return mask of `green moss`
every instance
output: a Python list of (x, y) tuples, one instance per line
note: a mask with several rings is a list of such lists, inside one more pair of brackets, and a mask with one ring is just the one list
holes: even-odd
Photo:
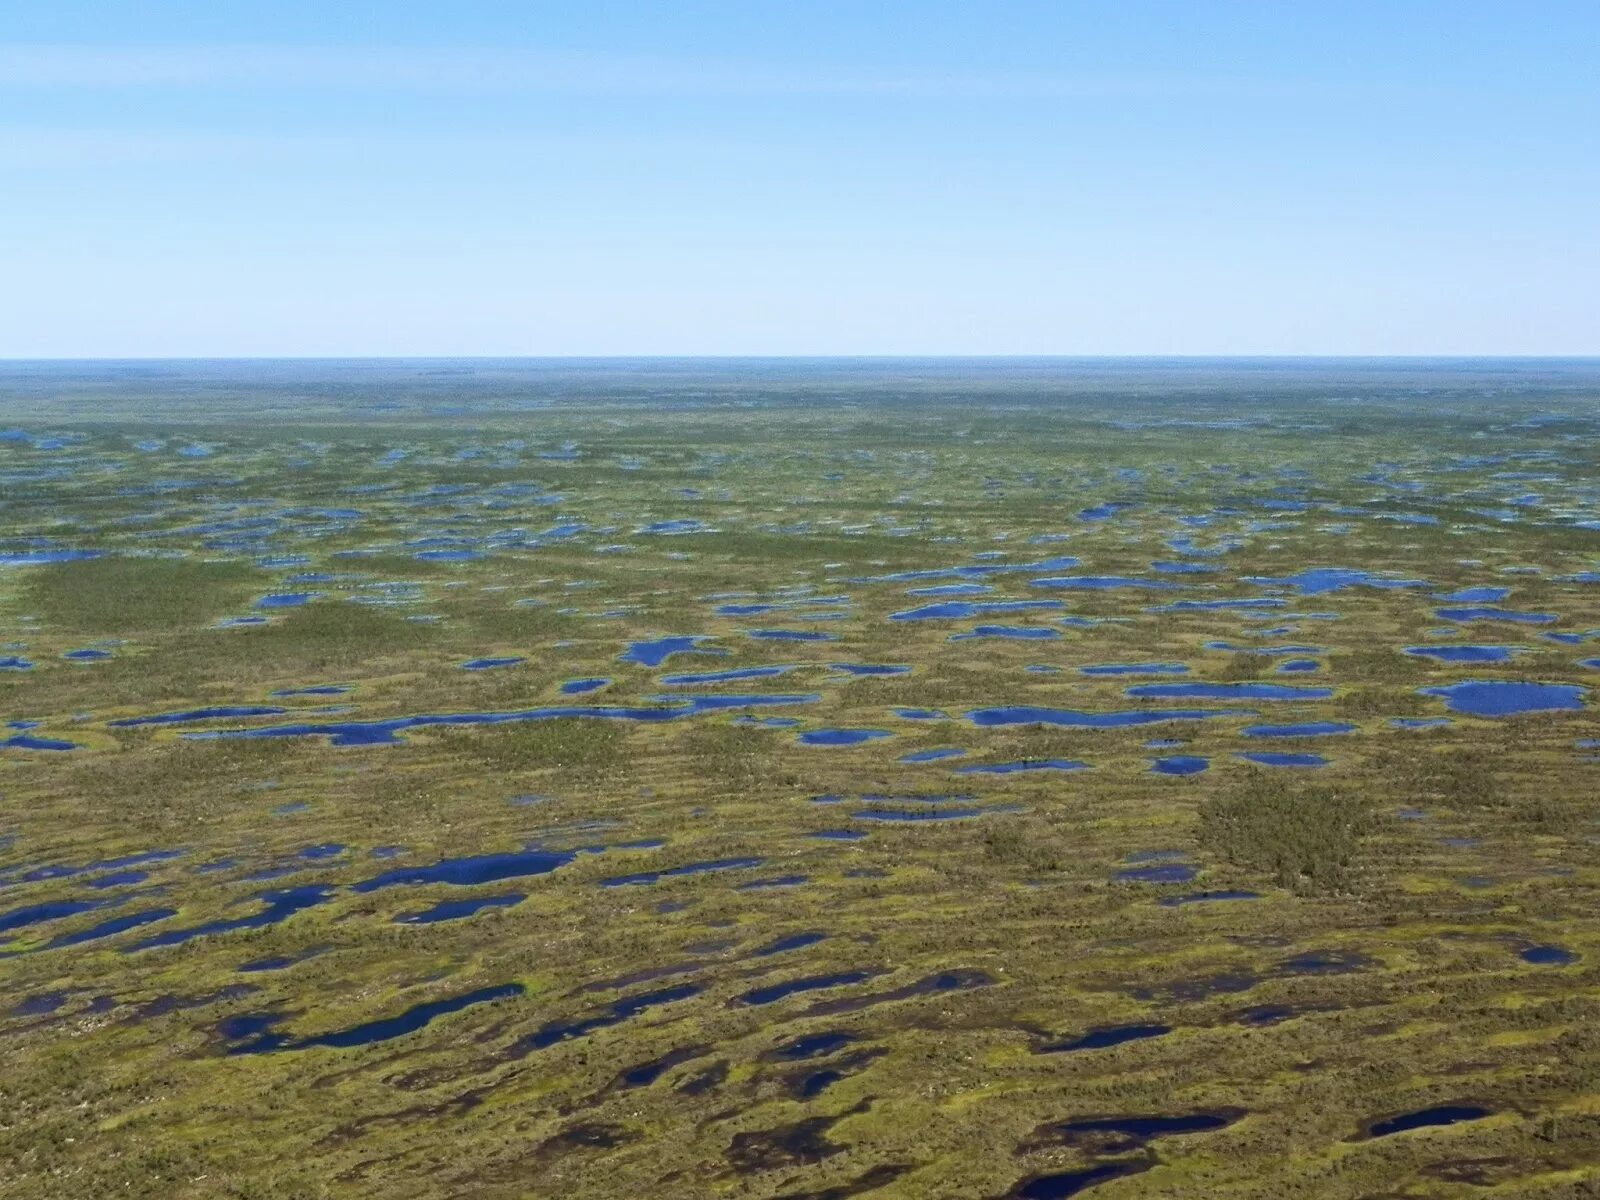
[(1199, 809), (1201, 842), (1236, 866), (1266, 874), (1281, 886), (1303, 891), (1332, 892), (1347, 890), (1355, 883), (1360, 847), (1372, 824), (1370, 804), (1352, 789), (1294, 784), (1256, 772), (1241, 786), (1206, 800)]
[(263, 581), (259, 572), (235, 562), (210, 562), (187, 559), (115, 556), (56, 564), (35, 570), (24, 591), (24, 602), (48, 624), (75, 633), (130, 637), (150, 632), (174, 630), (207, 623), (235, 608)]

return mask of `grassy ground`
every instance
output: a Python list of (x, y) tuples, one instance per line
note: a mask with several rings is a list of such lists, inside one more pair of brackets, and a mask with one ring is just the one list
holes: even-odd
[[(98, 559), (0, 566), (0, 653), (33, 665), (1, 674), (0, 753), (0, 1195), (24, 1197), (1004, 1197), (1042, 1176), (1106, 1166), (1099, 1197), (1569, 1197), (1600, 1190), (1600, 1018), (1593, 706), (1494, 719), (1455, 713), (1419, 689), (1478, 679), (1593, 686), (1600, 644), (1543, 638), (1599, 630), (1595, 383), (1582, 377), (1127, 375), (922, 371), (797, 375), (752, 365), (747, 373), (558, 372), (448, 379), (0, 377), (0, 508), (0, 555), (97, 549)], [(370, 727), (407, 718), (584, 706), (654, 710), (708, 695), (785, 695), (796, 702), (639, 721), (577, 717)], [(966, 713), (1008, 704), (1099, 714), (1201, 708), (1235, 715), (1122, 729), (975, 724)], [(562, 861), (548, 873), (367, 887), (386, 873), (533, 847)], [(1330, 688), (1289, 700), (1143, 699), (1124, 689), (1173, 681)], [(1440, 619), (1438, 593), (1508, 587), (1499, 608), (1555, 616), (1549, 624)], [(1059, 600), (1064, 607), (944, 620), (893, 620), (893, 613), (950, 600)], [(1213, 1127), (1148, 1136), (1060, 1129), (1098, 1117), (1212, 1114)], [(1369, 1122), (1446, 1103), (1490, 1109), (1482, 1119), (1374, 1139)], [(1316, 565), (1425, 584), (1303, 593), (1274, 581)], [(618, 660), (628, 643), (674, 634), (713, 639), (654, 668)], [(1524, 647), (1505, 663), (1443, 663), (1401, 650), (1469, 642)], [(1080, 565), (890, 580), (892, 573), (1037, 562), (1062, 555)], [(1354, 726), (1326, 737), (1251, 738), (1244, 728), (1315, 721)], [(796, 735), (831, 728), (889, 732), (855, 747), (807, 746)], [(1183, 676), (1084, 675), (1090, 664), (1184, 663)], [(521, 896), (455, 920), (416, 922), (435, 903)], [(1172, 589), (1033, 587), (1069, 576), (1122, 576)], [(1322, 768), (1255, 767), (1237, 756), (1258, 751), (1324, 755)], [(790, 667), (735, 682), (674, 687), (663, 675)], [(239, 706), (287, 710), (130, 726), (127, 719)], [(447, 1011), (403, 1035), (363, 1028), (441, 1001)], [(275, 923), (248, 924), (286, 889), (321, 890)], [(1072, 759), (1086, 769), (956, 774), (966, 767)], [(1096, 1048), (1061, 1049), (1093, 1031), (1137, 1025), (1149, 1034)], [(871, 809), (978, 812), (955, 820), (870, 821)], [(1168, 778), (1149, 767), (1170, 754), (1206, 758), (1207, 771)], [(1051, 631), (1050, 639), (956, 637), (984, 624)], [(389, 744), (339, 745), (315, 729), (346, 722)], [(147, 950), (141, 940), (217, 922), (231, 928)], [(142, 926), (74, 942), (106, 921), (167, 910)], [(910, 666), (904, 675), (850, 677), (833, 663)], [(303, 736), (190, 736), (310, 725)], [(758, 629), (828, 634), (830, 641), (755, 639)], [(962, 583), (992, 590), (959, 597), (907, 593)], [(239, 1054), (265, 1028), (287, 1048)], [(905, 764), (902, 756), (940, 748), (965, 756)]]

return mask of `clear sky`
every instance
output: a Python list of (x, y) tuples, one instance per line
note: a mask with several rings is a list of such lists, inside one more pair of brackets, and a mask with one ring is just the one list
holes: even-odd
[(1540, 2), (1247, 3), (1033, 0), (249, 0), (4, 0), (0, 5), (0, 356), (473, 354), (1332, 353), (1600, 354), (1600, 3)]

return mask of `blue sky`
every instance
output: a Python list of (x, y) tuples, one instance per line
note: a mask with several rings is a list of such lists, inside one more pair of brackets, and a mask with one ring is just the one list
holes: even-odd
[(1592, 3), (1203, 3), (840, 0), (505, 3), (425, 0), (139, 3), (8, 0), (0, 39), (0, 357), (451, 354), (811, 354), (1600, 353), (1600, 7)]

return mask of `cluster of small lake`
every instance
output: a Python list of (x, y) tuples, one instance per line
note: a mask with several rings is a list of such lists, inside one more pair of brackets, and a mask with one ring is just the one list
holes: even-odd
[[(1204, 547), (1181, 535), (1168, 543), (1185, 561), (1152, 561), (1152, 576), (1069, 574), (1078, 558), (1024, 562), (994, 561), (850, 581), (860, 585), (955, 580), (905, 589), (918, 606), (889, 613), (890, 622), (974, 622), (946, 635), (965, 641), (1061, 640), (1063, 600), (989, 598), (998, 579), (1053, 592), (1181, 594), (1142, 610), (1155, 614), (1286, 614), (1294, 600), (1364, 588), (1398, 592), (1429, 587), (1425, 582), (1342, 568), (1314, 568), (1282, 576), (1238, 580), (1268, 594), (1192, 598), (1183, 589), (1226, 583), (1215, 561), (1240, 545), (1233, 537)], [(554, 706), (506, 712), (440, 713), (351, 722), (303, 721), (302, 710), (270, 705), (221, 705), (112, 721), (123, 728), (294, 717), (292, 723), (207, 731), (197, 736), (320, 736), (340, 746), (393, 744), (411, 729), (577, 716), (647, 722), (730, 713), (753, 722), (798, 720), (754, 716), (742, 710), (817, 703), (819, 694), (686, 697), (670, 693), (616, 706)], [(1112, 709), (998, 703), (957, 712), (977, 729), (1031, 726), (1114, 730), (1181, 722), (1250, 721), (1261, 717), (1240, 704), (1314, 703), (1332, 698), (1334, 689), (1185, 680), (1131, 685), (1124, 696), (1138, 704)], [(422, 1030), (439, 1017), (523, 996), (521, 984), (501, 983), (406, 1007), (400, 1014), (305, 1038), (289, 1033), (298, 1014), (276, 1010), (228, 1019), (218, 1030), (234, 1055), (368, 1045)], [(357, 893), (436, 885), (476, 887), (549, 872), (599, 847), (565, 851), (537, 848), (389, 868), (350, 886)], [(1088, 1116), (1052, 1123), (1035, 1136), (1100, 1154), (1135, 1154), (1156, 1138), (1213, 1132), (1241, 1115), (1217, 1112)], [(1582, 687), (1473, 679), (1419, 690), (1454, 713), (1481, 718), (1580, 709), (1587, 698)], [(129, 952), (272, 924), (332, 898), (330, 888), (306, 885), (255, 893), (243, 914), (153, 933), (125, 947)], [(827, 997), (848, 1003), (873, 1002), (907, 989), (882, 989), (877, 968), (818, 972), (744, 989), (732, 1003), (757, 1008)], [(547, 1022), (515, 1043), (516, 1057), (613, 1026), (651, 1009), (691, 999), (703, 988), (686, 983), (624, 996), (567, 1020)], [(1013, 810), (969, 795), (880, 794), (839, 801), (850, 820), (864, 822), (951, 820)], [(1258, 899), (1244, 889), (1172, 892), (1195, 882), (1200, 866), (1160, 855), (1131, 859), (1113, 870), (1114, 882), (1159, 888), (1155, 903), (1172, 908)], [(663, 675), (653, 685), (670, 690), (769, 679), (812, 667), (846, 678), (894, 677), (910, 671), (902, 664), (822, 663), (768, 665)], [(1557, 614), (1502, 608), (1506, 588), (1472, 588), (1429, 598), (1440, 621), (1552, 625)], [(1138, 1156), (1025, 1179), (1015, 1196), (1065, 1196), (1148, 1167), (1152, 1160)], [(693, 862), (602, 878), (603, 888), (649, 888), (681, 877), (727, 873), (734, 880), (767, 864), (763, 856)], [(628, 644), (617, 661), (654, 670), (677, 656), (727, 656), (712, 636), (657, 637)], [(403, 924), (433, 924), (519, 903), (527, 893), (500, 891), (403, 911), (392, 919)], [(1445, 666), (1499, 665), (1528, 650), (1524, 646), (1443, 644), (1405, 647), (1407, 655)], [(1053, 1053), (1083, 1053), (1165, 1036), (1172, 1027), (1153, 1023), (1089, 1029), (1047, 1047)], [(829, 1030), (788, 1039), (771, 1052), (775, 1060), (802, 1064), (858, 1049), (860, 1033)], [(1492, 1115), (1463, 1103), (1374, 1120), (1364, 1134), (1375, 1138)], [(1242, 725), (1239, 736), (1258, 739), (1332, 738), (1356, 732), (1348, 721), (1301, 719)], [(953, 766), (962, 776), (1054, 776), (1090, 766), (1075, 759), (1044, 758)], [(1084, 679), (1185, 676), (1197, 669), (1181, 661), (1149, 661), (1071, 666)], [(828, 725), (799, 731), (800, 745), (848, 748), (883, 741), (895, 730)], [(1208, 648), (1281, 657), (1275, 670), (1293, 674), (1321, 670), (1324, 647), (1249, 647), (1213, 642)], [(800, 623), (811, 615), (788, 601), (721, 604), (712, 615)], [(67, 935), (88, 940), (172, 918), (174, 909), (148, 907)], [(730, 633), (748, 642), (826, 643), (838, 635), (808, 629), (768, 628)], [(1187, 752), (1149, 758), (1150, 772), (1179, 778), (1205, 772), (1213, 759)], [(433, 562), (471, 562), (495, 548), (487, 545), (435, 545), (418, 542), (409, 549)], [(698, 519), (641, 520), (631, 531), (643, 538), (716, 532)], [(1137, 514), (1121, 501), (1105, 501), (1077, 512), (1077, 520), (1100, 528)], [(84, 885), (97, 890), (137, 887), (149, 876), (130, 862)], [(1327, 761), (1315, 754), (1248, 751), (1240, 756), (1267, 766), (1312, 766)], [(981, 748), (944, 747), (899, 755), (905, 765), (931, 764), (983, 753)], [(1530, 941), (1517, 952), (1529, 965), (1564, 965), (1572, 952)], [(255, 607), (271, 611), (321, 600), (319, 592), (281, 591), (262, 596)], [(562, 695), (581, 695), (613, 685), (612, 678), (585, 675), (560, 684)], [(93, 900), (71, 900), (35, 922), (99, 913)], [(822, 1068), (801, 1079), (797, 1098), (809, 1099), (836, 1082)], [(463, 661), (464, 670), (482, 671), (523, 665), (520, 656)], [(954, 972), (940, 982), (919, 981), (931, 992), (980, 985)], [(904, 721), (947, 720), (937, 709), (900, 708), (893, 714)], [(811, 832), (818, 841), (859, 841), (862, 830), (845, 828)], [(20, 732), (0, 746), (37, 750), (50, 740)], [(1266, 506), (1277, 514), (1307, 512), (1310, 502), (1285, 498)], [(629, 1080), (634, 1086), (653, 1082), (666, 1067), (656, 1061)], [(1447, 718), (1401, 718), (1404, 728), (1438, 728)], [(1044, 619), (1050, 624), (983, 624), (994, 616)], [(786, 887), (804, 877), (784, 875), (743, 883)], [(286, 689), (274, 698), (339, 694), (308, 688)], [(0, 658), (0, 670), (28, 671), (29, 659)], [(442, 493), (411, 497), (420, 507), (455, 499)], [(1196, 701), (1233, 707), (1171, 708), (1165, 701)], [(253, 970), (281, 970), (290, 960), (264, 960)], [(0, 564), (30, 561), (27, 554), (0, 556)], [(796, 949), (779, 942), (755, 955)]]
[[(582, 854), (653, 851), (666, 845), (659, 839), (647, 839), (561, 850), (535, 844), (518, 851), (455, 856), (427, 864), (409, 864), (386, 869), (347, 886), (350, 893), (363, 894), (399, 887), (439, 885), (469, 887), (546, 874), (575, 861)], [(0, 934), (11, 934), (100, 910), (119, 909), (142, 894), (159, 894), (162, 889), (110, 893), (110, 889), (130, 889), (149, 880), (148, 872), (137, 868), (182, 857), (182, 851), (155, 851), (82, 865), (36, 868), (0, 879), (0, 887), (85, 877), (83, 886), (108, 895), (28, 904), (0, 913)], [(231, 907), (250, 906), (244, 913), (186, 926), (167, 927), (118, 947), (125, 954), (181, 945), (200, 938), (274, 926), (305, 910), (333, 901), (340, 889), (331, 884), (302, 884), (260, 892), (231, 902)], [(283, 862), (267, 867), (245, 868), (238, 859), (228, 858), (194, 866), (195, 875), (222, 876), (232, 883), (268, 880), (313, 869), (350, 863), (349, 847), (332, 843), (301, 848)], [(179, 910), (166, 906), (127, 911), (23, 949), (42, 951), (104, 939), (173, 918)], [(393, 920), (405, 924), (429, 924), (468, 917), (483, 909), (508, 907), (525, 899), (525, 892), (500, 893), (457, 900), (445, 899), (425, 909), (399, 913)], [(653, 872), (602, 880), (602, 886), (614, 886), (759, 865), (763, 860), (756, 858), (689, 864)], [(373, 859), (392, 859), (398, 852), (394, 847), (372, 851)]]

